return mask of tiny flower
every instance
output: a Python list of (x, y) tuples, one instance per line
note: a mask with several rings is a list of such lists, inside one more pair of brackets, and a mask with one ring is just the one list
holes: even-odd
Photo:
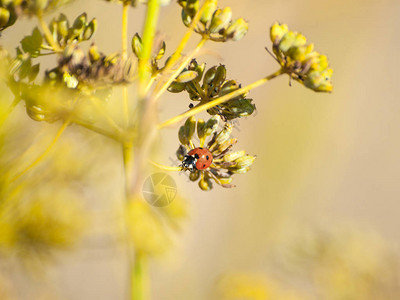
[(270, 33), (270, 37), (273, 44), (273, 52), (283, 71), (289, 75), (293, 79), (301, 83), (307, 87), (317, 92), (331, 92), (333, 88), (331, 81), (331, 77), (333, 72), (329, 67), (327, 57), (313, 50), (313, 44), (306, 44), (306, 39), (302, 34), (295, 32), (289, 30), (286, 24), (280, 24), (276, 22), (271, 26)]
[[(244, 151), (230, 152), (233, 146), (237, 143), (237, 138), (231, 138), (233, 126), (231, 123), (227, 122), (222, 130), (218, 132), (217, 129), (220, 117), (215, 115), (206, 122), (200, 118), (197, 122), (194, 117), (187, 119), (184, 125), (180, 127), (178, 135), (181, 144), (177, 151), (177, 158), (182, 161), (181, 168), (185, 171), (190, 171), (189, 178), (192, 182), (199, 180), (199, 186), (203, 191), (211, 190), (214, 182), (223, 187), (228, 188), (235, 187), (232, 183), (232, 175), (247, 173), (255, 160), (255, 156), (249, 155)], [(199, 147), (196, 146), (192, 139), (197, 128), (197, 137), (199, 141)]]
[[(168, 89), (170, 92), (177, 93), (185, 90), (189, 93), (189, 98), (193, 101), (198, 101), (202, 104), (208, 102), (232, 92), (240, 88), (240, 84), (233, 80), (226, 80), (226, 67), (223, 65), (210, 67), (206, 72), (204, 72), (205, 64), (199, 65), (196, 60), (192, 60), (187, 69), (183, 70), (179, 76), (175, 80)], [(225, 121), (248, 116), (252, 114), (255, 110), (255, 106), (252, 102), (252, 99), (246, 98), (246, 94), (243, 94), (228, 101), (211, 108), (206, 111), (212, 115), (219, 115)]]

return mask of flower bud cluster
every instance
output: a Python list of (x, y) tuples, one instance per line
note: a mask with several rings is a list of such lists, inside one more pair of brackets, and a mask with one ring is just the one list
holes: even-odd
[(135, 69), (135, 64), (132, 56), (125, 59), (118, 53), (106, 55), (98, 51), (97, 47), (93, 43), (90, 48), (87, 55), (75, 44), (72, 44), (66, 47), (60, 60), (56, 68), (46, 72), (46, 77), (51, 81), (64, 81), (69, 88), (75, 88), (79, 85), (95, 86), (99, 86), (128, 83), (133, 81)]
[[(217, 9), (218, 0), (209, 0), (204, 3), (205, 7), (200, 17), (200, 21), (195, 28), (196, 32), (201, 34), (211, 40), (219, 42), (225, 42), (229, 40), (236, 41), (241, 40), (246, 34), (248, 30), (248, 23), (242, 18), (237, 19), (233, 22), (232, 17), (232, 11), (230, 7), (226, 7), (222, 9)], [(189, 27), (194, 19), (196, 14), (200, 9), (199, 0), (178, 0), (178, 2), (182, 8), (182, 19), (185, 26)]]
[(327, 57), (314, 50), (314, 44), (306, 44), (306, 39), (302, 34), (295, 32), (289, 30), (286, 24), (274, 23), (270, 29), (270, 37), (273, 44), (273, 51), (283, 70), (295, 80), (303, 84), (307, 87), (317, 92), (331, 92), (333, 88), (331, 81), (331, 77), (333, 72), (329, 66)]
[(73, 41), (83, 42), (89, 40), (93, 35), (97, 28), (97, 21), (95, 18), (88, 22), (86, 13), (83, 13), (75, 19), (71, 26), (67, 18), (64, 14), (60, 14), (58, 18), (51, 21), (49, 27), (52, 34), (54, 40), (58, 43), (61, 48), (65, 48), (65, 46), (69, 44)]
[(188, 118), (183, 126), (180, 127), (178, 134), (179, 140), (181, 144), (176, 153), (178, 159), (182, 161), (188, 151), (195, 148), (193, 140), (196, 130), (199, 143), (199, 147), (205, 147), (213, 154), (213, 160), (211, 166), (204, 170), (195, 170), (189, 174), (189, 180), (194, 181), (199, 180), (199, 187), (206, 191), (212, 189), (213, 186), (212, 181), (228, 189), (235, 186), (231, 183), (233, 174), (243, 174), (248, 172), (256, 157), (249, 155), (244, 151), (231, 152), (232, 147), (237, 143), (237, 138), (231, 138), (233, 126), (230, 122), (226, 122), (222, 130), (218, 131), (218, 128), (220, 120), (220, 116), (213, 116), (206, 122), (202, 119), (197, 120), (193, 117)]
[[(67, 3), (72, 0), (0, 0), (0, 7), (7, 10), (9, 14), (10, 24), (4, 27), (11, 26), (15, 21), (18, 16), (25, 15), (32, 15), (46, 13), (51, 11), (58, 7)], [(3, 23), (6, 18), (3, 17), (7, 16), (7, 13), (4, 13), (4, 10), (0, 9), (3, 18)], [(0, 30), (4, 29), (3, 26), (0, 26)]]
[[(205, 71), (205, 64), (198, 64), (196, 60), (192, 60), (188, 67), (182, 71), (180, 75), (171, 84), (168, 90), (174, 93), (182, 92), (185, 89), (192, 101), (200, 101), (200, 105), (232, 92), (240, 88), (240, 84), (233, 80), (226, 79), (226, 68), (224, 65), (214, 66)], [(230, 120), (251, 115), (255, 110), (255, 106), (252, 102), (252, 99), (246, 98), (246, 94), (243, 94), (228, 101), (211, 108), (207, 112), (212, 115), (220, 115), (224, 121)]]

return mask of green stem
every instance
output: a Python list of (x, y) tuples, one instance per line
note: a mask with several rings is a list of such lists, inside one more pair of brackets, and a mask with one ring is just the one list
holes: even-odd
[(121, 134), (117, 133), (110, 132), (106, 130), (88, 123), (83, 122), (79, 120), (73, 120), (72, 123), (76, 123), (75, 124), (85, 128), (92, 131), (109, 138), (119, 142), (121, 141)]
[(272, 74), (250, 84), (244, 87), (234, 91), (221, 97), (215, 99), (206, 103), (195, 107), (186, 112), (172, 118), (158, 125), (158, 129), (169, 126), (178, 122), (184, 119), (211, 108), (215, 106), (228, 101), (247, 92), (252, 89), (253, 89), (262, 85), (268, 81), (284, 73), (284, 70), (280, 69)]
[(70, 120), (66, 120), (58, 131), (54, 139), (42, 154), (36, 158), (37, 159), (33, 162), (27, 167), (22, 171), (11, 179), (11, 183), (18, 179), (32, 169), (42, 161), (49, 153), (61, 136), (62, 134), (70, 123)]
[(140, 98), (143, 99), (145, 94), (146, 89), (151, 76), (151, 69), (150, 62), (155, 33), (159, 14), (160, 6), (159, 0), (149, 0), (147, 6), (147, 11), (143, 34), (142, 37), (142, 49), (141, 56), (139, 62), (139, 71), (138, 69), (140, 86), (139, 92)]
[(169, 171), (182, 171), (182, 168), (180, 167), (176, 167), (163, 165), (155, 162), (154, 161), (150, 161), (151, 164), (156, 167), (162, 170)]
[[(128, 26), (128, 22), (129, 2), (124, 2), (123, 6), (122, 15), (122, 33), (121, 37), (122, 45), (122, 57), (123, 59), (127, 59), (127, 53), (128, 41), (127, 36)], [(125, 128), (128, 128), (129, 124), (129, 109), (128, 98), (129, 100), (128, 93), (128, 88), (127, 86), (123, 86), (123, 111)]]
[(132, 300), (145, 300), (150, 299), (150, 283), (148, 279), (148, 260), (147, 255), (143, 253), (137, 252), (135, 256), (135, 265), (133, 271), (131, 275), (132, 285), (131, 283), (132, 291)]
[(129, 141), (123, 143), (122, 148), (123, 146), (123, 158), (124, 164), (125, 186), (125, 194), (127, 201), (128, 204), (132, 197), (132, 190), (131, 186), (133, 181), (133, 143)]
[(5, 121), (6, 121), (9, 116), (13, 111), (16, 106), (18, 105), (21, 100), (21, 98), (17, 96), (16, 96), (13, 101), (10, 105), (6, 112), (4, 117), (1, 119), (0, 120), (0, 127), (2, 126)]
[(46, 22), (44, 20), (42, 13), (38, 13), (37, 17), (39, 22), (39, 24), (44, 34), (45, 38), (47, 42), (52, 48), (53, 51), (56, 52), (61, 52), (62, 50), (58, 44), (54, 41), (52, 34), (49, 29)]

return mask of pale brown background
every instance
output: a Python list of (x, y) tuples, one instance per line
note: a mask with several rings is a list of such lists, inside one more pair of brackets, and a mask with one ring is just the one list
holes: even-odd
[[(398, 98), (400, 34), (400, 2), (395, 0), (281, 1), (258, 1), (229, 0), (220, 2), (220, 6), (231, 5), (235, 17), (243, 17), (249, 21), (250, 28), (246, 37), (240, 42), (220, 44), (205, 44), (209, 52), (202, 57), (210, 66), (220, 62), (226, 65), (229, 77), (245, 85), (276, 70), (278, 65), (263, 48), (270, 45), (268, 28), (275, 20), (287, 23), (291, 29), (302, 32), (315, 46), (316, 50), (327, 55), (334, 70), (334, 92), (330, 94), (317, 94), (295, 83), (289, 88), (287, 76), (281, 77), (250, 93), (257, 106), (257, 114), (242, 121), (234, 135), (240, 139), (236, 149), (242, 148), (258, 157), (251, 172), (234, 178), (238, 188), (227, 190), (218, 187), (209, 193), (201, 192), (195, 184), (186, 182), (186, 177), (174, 174), (180, 194), (189, 199), (191, 216), (184, 224), (182, 233), (166, 258), (155, 260), (152, 265), (153, 299), (207, 299), (216, 277), (226, 271), (234, 270), (263, 272), (270, 246), (279, 241), (285, 233), (295, 228), (300, 231), (308, 226), (337, 227), (347, 226), (379, 234), (396, 248), (400, 241), (399, 219), (400, 169), (400, 102)], [(86, 246), (62, 260), (52, 271), (50, 286), (65, 299), (123, 299), (126, 285), (124, 255), (111, 244), (103, 248)], [(103, 52), (120, 51), (120, 7), (105, 2), (84, 0), (75, 2), (63, 10), (71, 19), (83, 11), (98, 18), (99, 28), (94, 39)], [(180, 19), (180, 8), (172, 2), (169, 7), (163, 8), (159, 28), (167, 43), (167, 51), (173, 49), (185, 31)], [(186, 109), (189, 102), (181, 95), (169, 95), (163, 99), (161, 115), (162, 120)], [(166, 129), (160, 147), (165, 148), (164, 163), (169, 164), (178, 143), (175, 129)], [(18, 42), (23, 36), (24, 27), (34, 21), (23, 21), (4, 34), (8, 46)], [(144, 6), (130, 13), (130, 37), (142, 27)], [(194, 37), (191, 46), (198, 40)]]

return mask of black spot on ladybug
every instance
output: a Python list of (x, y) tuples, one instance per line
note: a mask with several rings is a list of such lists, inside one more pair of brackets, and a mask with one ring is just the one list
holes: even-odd
[(199, 159), (199, 156), (196, 152), (195, 157), (197, 159)]
[(209, 156), (207, 154), (206, 159), (207, 160), (209, 160)]
[(200, 149), (204, 149), (201, 147), (197, 148)]
[(205, 166), (207, 165), (203, 164), (203, 168), (205, 168)]

